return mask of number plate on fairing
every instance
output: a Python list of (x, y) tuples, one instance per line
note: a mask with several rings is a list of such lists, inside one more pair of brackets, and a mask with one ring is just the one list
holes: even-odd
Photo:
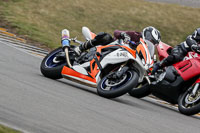
[(126, 52), (118, 52), (117, 55), (119, 57), (128, 57), (128, 53)]

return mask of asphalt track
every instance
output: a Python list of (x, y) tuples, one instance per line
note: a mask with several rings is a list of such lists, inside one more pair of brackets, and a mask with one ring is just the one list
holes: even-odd
[[(30, 55), (12, 47), (10, 43), (5, 42), (0, 39), (0, 119), (0, 123), (10, 126), (23, 131), (23, 132), (38, 133), (196, 133), (200, 131), (200, 117), (194, 116), (185, 116), (179, 113), (175, 108), (156, 102), (150, 98), (138, 99), (133, 98), (127, 95), (111, 100), (103, 98), (98, 96), (95, 89), (80, 85), (63, 79), (61, 80), (53, 80), (43, 77), (40, 72), (39, 68), (42, 58), (37, 56)], [(196, 0), (175, 0), (158, 0), (164, 2), (177, 3), (181, 2), (181, 4), (194, 7), (200, 7), (200, 1)], [(157, 0), (147, 0), (150, 1), (159, 1)]]
[(103, 98), (97, 95), (95, 89), (84, 86), (65, 80), (53, 80), (43, 77), (39, 68), (42, 58), (25, 53), (10, 46), (10, 44), (0, 40), (0, 119), (0, 123), (19, 129), (25, 132), (38, 133), (190, 133), (196, 133), (200, 131), (200, 117), (194, 116), (185, 116), (179, 113), (177, 109), (171, 108), (153, 101), (149, 98), (141, 99), (136, 99), (127, 95), (111, 100)]

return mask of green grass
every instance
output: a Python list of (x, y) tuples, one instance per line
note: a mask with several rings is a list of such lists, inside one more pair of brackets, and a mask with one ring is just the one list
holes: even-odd
[(16, 130), (14, 130), (10, 128), (0, 125), (0, 133), (22, 133)]
[(155, 27), (161, 31), (162, 37), (162, 41), (167, 43), (173, 45), (179, 44), (181, 42), (198, 27), (200, 27), (200, 8), (192, 8), (169, 4), (146, 2), (142, 0), (0, 0), (0, 14), (3, 19), (14, 29), (14, 31), (20, 35), (25, 35), (26, 38), (30, 38), (36, 41), (46, 45), (52, 48), (58, 47), (60, 44), (60, 33), (62, 29), (66, 28), (70, 30), (71, 37), (77, 36), (82, 39), (81, 28), (82, 26), (86, 26), (96, 33), (103, 31), (113, 34), (114, 29), (127, 30), (131, 30), (142, 31), (143, 28), (150, 25)]

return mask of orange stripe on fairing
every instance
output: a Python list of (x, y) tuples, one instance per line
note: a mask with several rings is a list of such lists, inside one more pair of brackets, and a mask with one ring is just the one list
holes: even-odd
[[(142, 41), (142, 42), (145, 46), (147, 50), (148, 50), (147, 44), (146, 44), (142, 38), (139, 40)], [(146, 51), (146, 55), (148, 56), (150, 62), (151, 57), (149, 52), (150, 51)]]
[(73, 70), (74, 69), (69, 68), (65, 66), (64, 66), (61, 73), (64, 75), (67, 75), (76, 77), (84, 79), (90, 81), (94, 83), (96, 83), (96, 79), (94, 77), (94, 79), (90, 77), (85, 75)]
[(136, 51), (132, 49), (125, 46), (120, 46), (126, 49), (135, 59), (136, 57)]
[(136, 57), (136, 51), (132, 49), (127, 47), (128, 46), (116, 45), (107, 45), (105, 46), (101, 46), (97, 47), (97, 52), (99, 52), (100, 53), (103, 48), (111, 47), (115, 46), (119, 46), (125, 48), (128, 52), (129, 50), (129, 53), (133, 55), (133, 57), (137, 58)]
[[(146, 44), (142, 38), (140, 38), (140, 41), (143, 43), (147, 50), (148, 50), (147, 44)], [(151, 59), (149, 51), (145, 51), (145, 52), (148, 57), (148, 58), (150, 62), (150, 57)]]
[(147, 55), (149, 59), (151, 58), (150, 55), (149, 51), (147, 51), (146, 51), (144, 47), (146, 47), (147, 50), (148, 50), (148, 48), (146, 44), (143, 40), (143, 39), (140, 38), (140, 43), (141, 41), (144, 45), (144, 46), (141, 44), (138, 45), (137, 48), (138, 53), (141, 51), (146, 63), (147, 63)]
[(98, 46), (97, 48), (97, 52), (101, 52), (101, 48), (102, 49), (109, 47), (118, 46), (116, 45), (108, 45), (104, 46)]
[(140, 50), (144, 58), (145, 62), (147, 61), (146, 53), (144, 48), (142, 44), (139, 44), (136, 49), (137, 49), (137, 50), (139, 54)]
[[(94, 58), (91, 62), (90, 60), (90, 67), (91, 73), (89, 73), (94, 79), (95, 77), (98, 73), (100, 70), (96, 68), (98, 68), (98, 66), (95, 61), (95, 60)], [(92, 65), (94, 62), (95, 64), (94, 68), (91, 67), (94, 65)], [(100, 57), (97, 57), (98, 61)]]

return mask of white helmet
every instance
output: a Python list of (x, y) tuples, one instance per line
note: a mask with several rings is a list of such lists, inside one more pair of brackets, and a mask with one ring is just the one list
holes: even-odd
[(142, 33), (142, 37), (144, 41), (149, 40), (147, 41), (151, 41), (154, 45), (159, 43), (161, 39), (161, 35), (159, 31), (155, 28), (151, 26), (144, 28)]
[(195, 40), (200, 40), (200, 28), (197, 28), (194, 32), (192, 36)]

